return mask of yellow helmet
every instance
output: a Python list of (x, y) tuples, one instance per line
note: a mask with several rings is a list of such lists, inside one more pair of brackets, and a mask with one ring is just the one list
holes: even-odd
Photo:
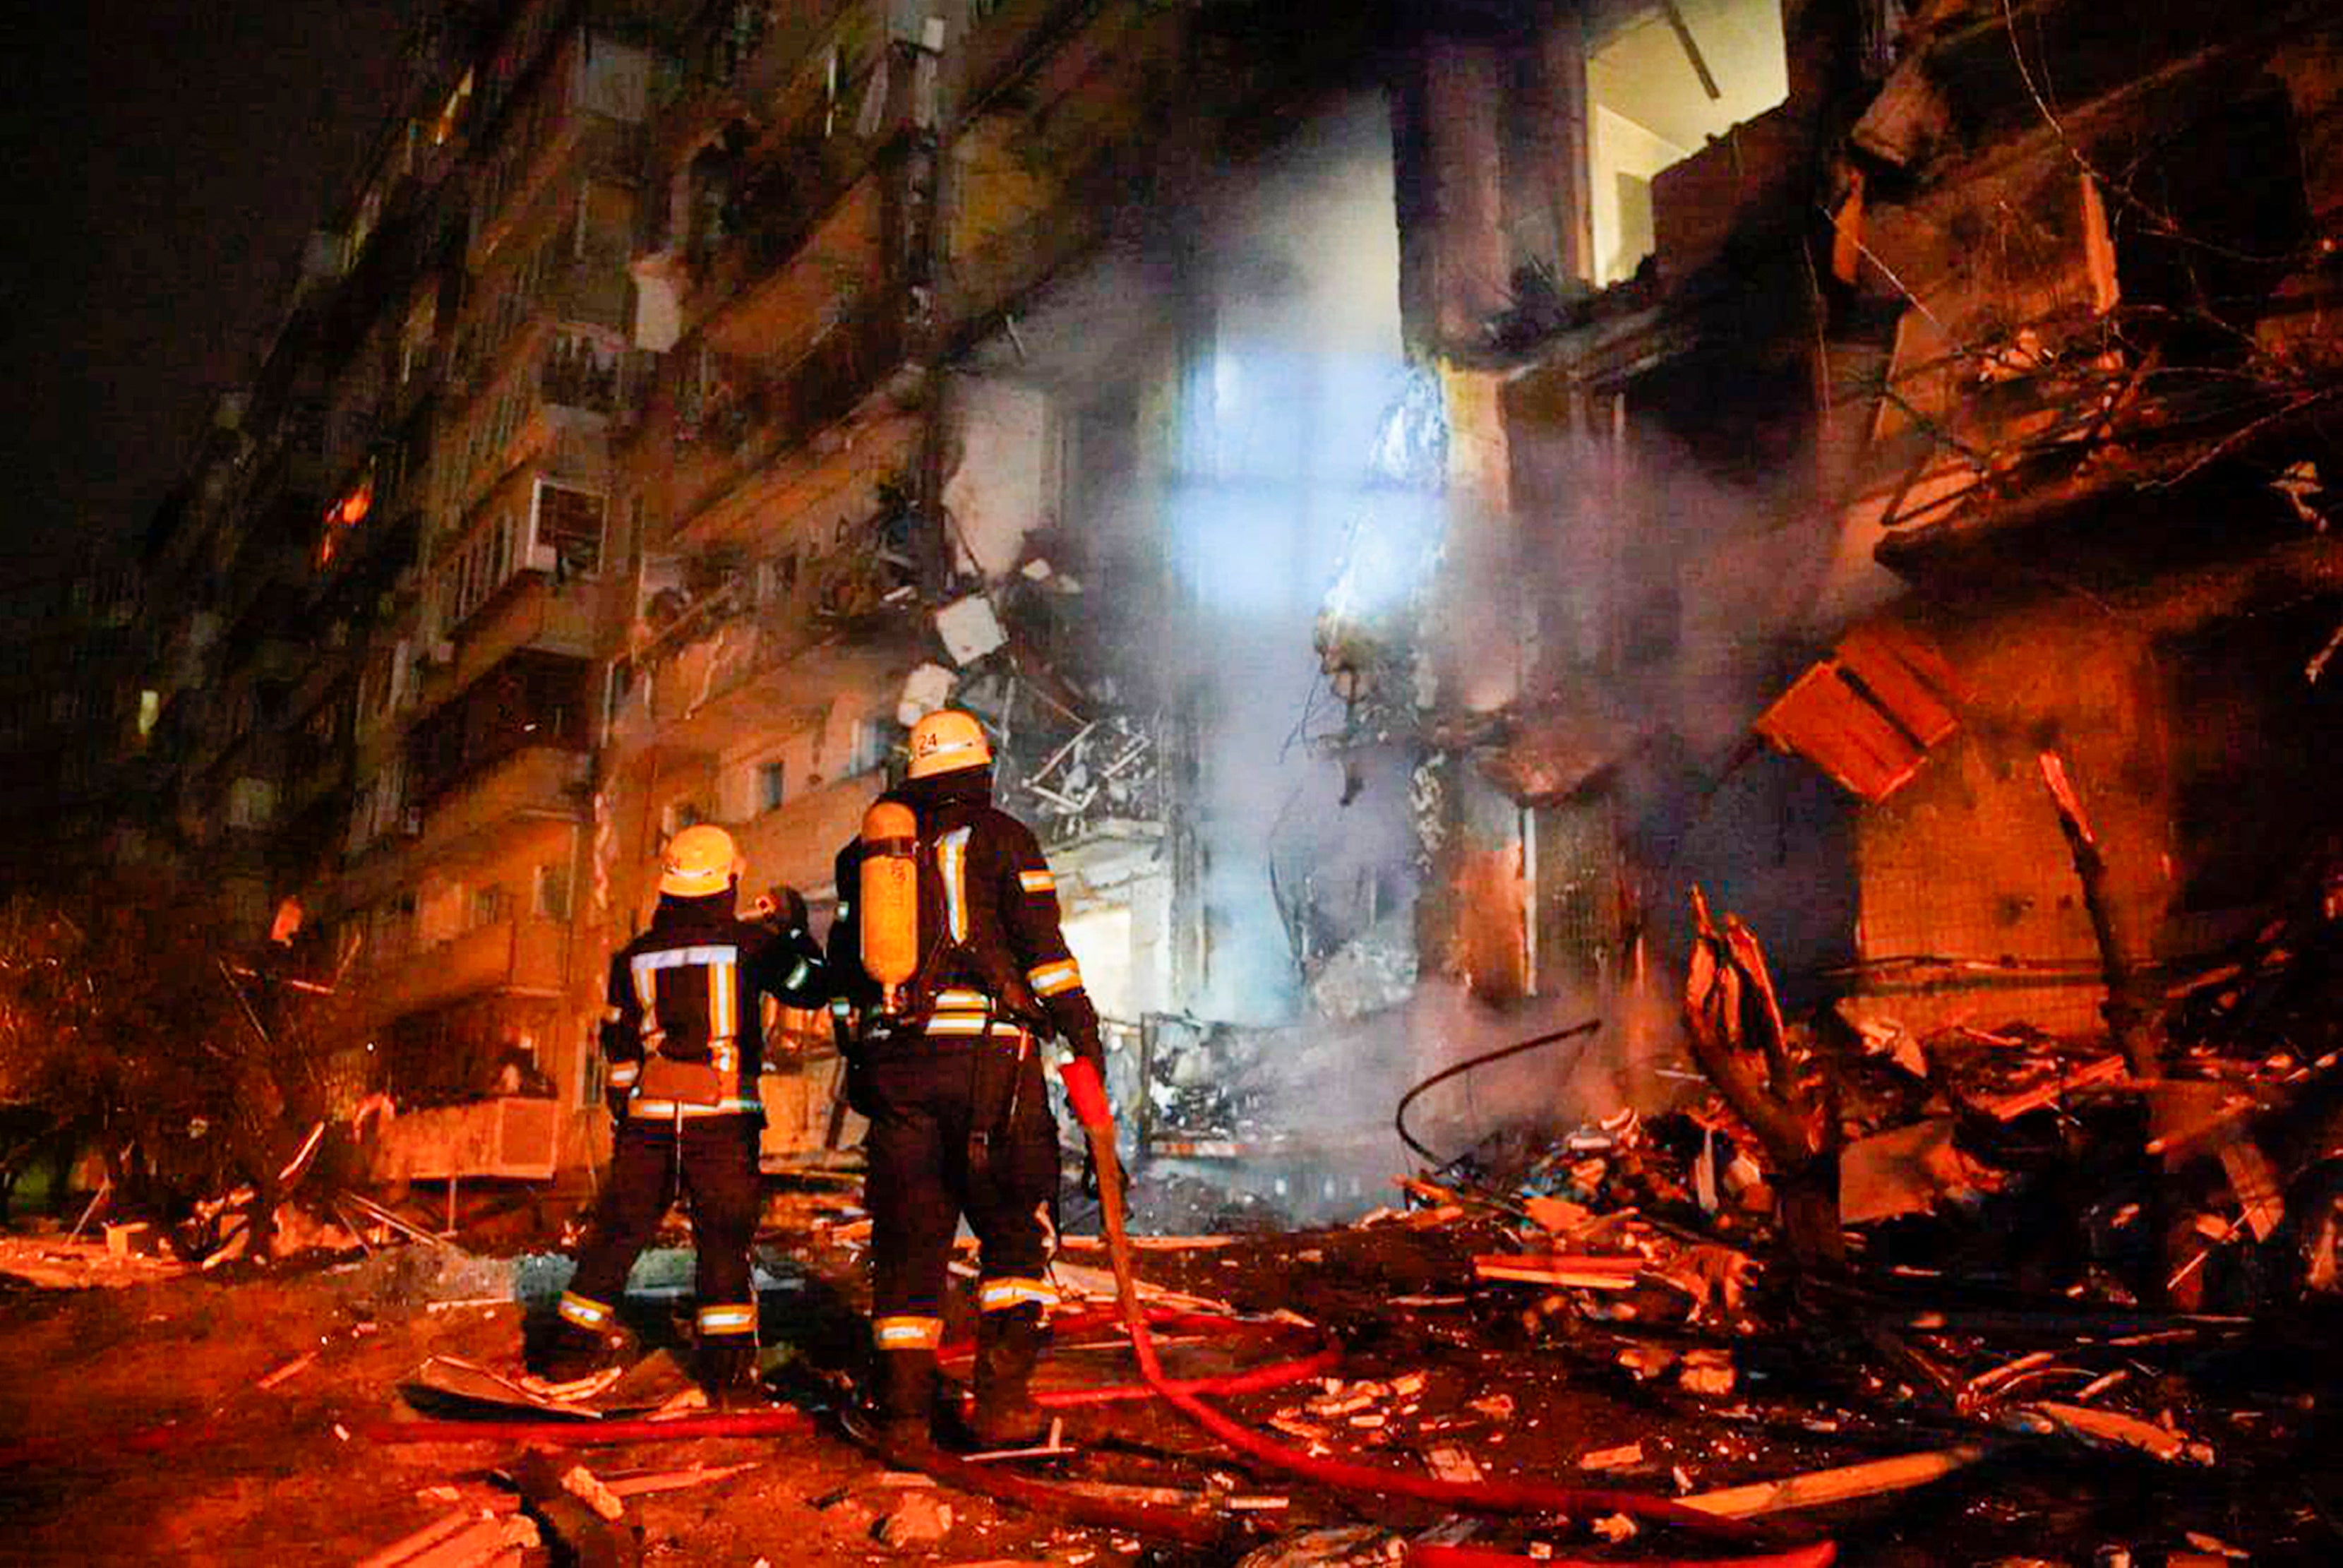
[(722, 828), (710, 824), (699, 824), (683, 829), (669, 839), (663, 855), (658, 890), (662, 893), (682, 897), (699, 897), (725, 890), (739, 869), (732, 839)]
[(992, 759), (989, 741), (978, 719), (964, 712), (945, 708), (920, 719), (910, 732), (908, 776), (912, 779), (989, 765)]

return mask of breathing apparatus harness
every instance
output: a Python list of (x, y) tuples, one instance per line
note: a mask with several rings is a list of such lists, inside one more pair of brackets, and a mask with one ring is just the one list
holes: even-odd
[[(956, 811), (948, 803), (934, 813), (940, 822), (923, 823), (910, 806), (899, 799), (882, 798), (865, 812), (860, 835), (863, 852), (858, 869), (859, 959), (880, 993), (878, 1007), (863, 1020), (862, 1040), (925, 1030), (942, 992), (954, 981), (971, 982), (985, 997), (983, 1020), (971, 1057), (970, 1115), (966, 1156), (971, 1182), (989, 1181), (996, 1141), (1006, 1140), (1017, 1111), (1026, 1068), (1036, 1038), (1052, 1031), (1051, 1023), (1030, 985), (1006, 955), (954, 936), (949, 918), (923, 922), (922, 880), (940, 890), (944, 877), (936, 849)], [(1011, 1024), (1015, 1050), (996, 1049), (996, 1024)]]

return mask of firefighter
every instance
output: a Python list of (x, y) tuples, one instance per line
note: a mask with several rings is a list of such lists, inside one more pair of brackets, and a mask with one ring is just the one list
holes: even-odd
[(991, 751), (980, 724), (969, 714), (947, 709), (921, 719), (911, 730), (906, 782), (880, 799), (838, 860), (839, 907), (828, 950), (839, 992), (832, 1007), (856, 1014), (851, 1081), (853, 1104), (870, 1119), (866, 1204), (872, 1220), (874, 1410), (889, 1445), (912, 1448), (930, 1442), (947, 1268), (953, 1235), (963, 1214), (980, 1242), (972, 1436), (981, 1448), (1019, 1446), (1047, 1429), (1028, 1392), (1053, 1292), (1046, 1282), (1048, 1221), (1059, 1181), (1057, 1133), (1042, 1073), (1041, 1041), (1054, 1034), (1067, 1049), (1058, 1066), (1084, 1125), (1106, 1123), (1099, 1020), (1063, 938), (1054, 879), (1031, 830), (991, 805)]
[(730, 835), (712, 825), (695, 825), (674, 835), (662, 856), (658, 903), (648, 930), (613, 955), (601, 1038), (616, 1135), (609, 1180), (536, 1372), (548, 1384), (576, 1382), (622, 1360), (629, 1345), (617, 1312), (627, 1274), (679, 1191), (689, 1199), (696, 1253), (696, 1373), (718, 1403), (753, 1400), (758, 1326), (749, 1250), (760, 1206), (759, 1078), (762, 1053), (760, 997), (769, 995), (796, 1007), (820, 1007), (829, 997), (826, 966), (803, 924), (801, 899), (759, 900), (754, 920), (742, 919), (736, 909), (739, 864)]

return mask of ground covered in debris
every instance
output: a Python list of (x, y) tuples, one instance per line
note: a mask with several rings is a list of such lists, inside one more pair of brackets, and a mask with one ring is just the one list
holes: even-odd
[[(1955, 1323), (1911, 1356), (1942, 1372), (1956, 1338), (1987, 1371), (1948, 1404), (1880, 1372), (1880, 1346), (1772, 1330), (1764, 1277), (1648, 1230), (1614, 1189), (1657, 1140), (1637, 1128), (1604, 1151), (1556, 1147), (1519, 1171), (1512, 1201), (1418, 1183), (1403, 1207), (1348, 1227), (1142, 1241), (1138, 1260), (1159, 1304), (1239, 1313), (1247, 1334), (1161, 1331), (1174, 1376), (1304, 1360), (1312, 1375), (1218, 1402), (1292, 1451), (1449, 1478), (1626, 1488), (1712, 1503), (1792, 1542), (1833, 1538), (1845, 1562), (1912, 1563), (2333, 1561), (2338, 1446), (2323, 1439), (2316, 1332), (2241, 1343), (2209, 1319), (2091, 1324), (2035, 1319)], [(1725, 1545), (1607, 1511), (1467, 1520), (1437, 1503), (1338, 1493), (1232, 1454), (1157, 1402), (1062, 1405), (1071, 1455), (1015, 1464), (1089, 1499), (1169, 1507), (1207, 1523), (1217, 1543), (1182, 1545), (1065, 1521), (891, 1471), (842, 1436), (830, 1417), (860, 1343), (859, 1226), (843, 1195), (779, 1205), (760, 1251), (769, 1382), (808, 1421), (774, 1435), (557, 1448), (536, 1459), (521, 1441), (397, 1442), (399, 1424), (434, 1414), (401, 1390), (431, 1356), (509, 1365), (523, 1307), (558, 1287), (552, 1256), (488, 1257), (386, 1235), (373, 1252), (200, 1270), (107, 1256), (103, 1244), (22, 1231), (0, 1243), (0, 1493), (15, 1553), (33, 1560), (260, 1561), (301, 1556), (386, 1563), (567, 1562), (1299, 1564), (1406, 1560), (1413, 1543), (1442, 1541), (1528, 1555), (1634, 1560), (1718, 1554)], [(1064, 1392), (1129, 1380), (1129, 1358), (1092, 1331), (1068, 1333), (1042, 1382)], [(629, 1302), (648, 1344), (673, 1343), (682, 1253), (648, 1259)], [(2014, 1405), (1993, 1397), (2097, 1355), (2130, 1405), (2059, 1380), (2065, 1401)], [(1818, 1473), (1851, 1500), (1788, 1511), (1731, 1488)], [(1093, 1241), (1070, 1237), (1060, 1282), (1105, 1301), (1107, 1255)], [(609, 1520), (519, 1495), (547, 1465)]]

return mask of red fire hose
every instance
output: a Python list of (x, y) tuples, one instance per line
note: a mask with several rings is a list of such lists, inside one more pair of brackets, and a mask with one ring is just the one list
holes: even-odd
[(809, 1428), (813, 1422), (804, 1411), (788, 1408), (759, 1411), (699, 1412), (668, 1419), (635, 1418), (590, 1420), (425, 1420), (377, 1422), (364, 1430), (370, 1441), (389, 1444), (492, 1441), (539, 1443), (554, 1446), (591, 1446), (646, 1441), (765, 1436)]
[[(1236, 1372), (1191, 1380), (1175, 1380), (1172, 1385), (1191, 1393), (1235, 1394), (1283, 1386), (1322, 1375), (1341, 1363), (1341, 1349), (1328, 1343), (1310, 1354), (1268, 1362)], [(1282, 1322), (1259, 1322), (1221, 1314), (1163, 1307), (1147, 1308), (1147, 1320), (1152, 1328), (1218, 1339), (1270, 1338), (1286, 1332), (1291, 1325)], [(1066, 1409), (1155, 1398), (1155, 1389), (1144, 1381), (1078, 1388), (1036, 1391), (1031, 1398), (1043, 1408)], [(1120, 1306), (1064, 1312), (1051, 1321), (1051, 1336), (1061, 1344), (1069, 1335), (1109, 1326), (1122, 1328)], [(972, 1341), (948, 1342), (940, 1353), (947, 1360), (973, 1353)]]
[[(1321, 1458), (1270, 1441), (1203, 1403), (1199, 1392), (1233, 1392), (1297, 1381), (1333, 1364), (1340, 1354), (1331, 1346), (1311, 1355), (1216, 1378), (1174, 1381), (1163, 1373), (1150, 1324), (1211, 1333), (1252, 1332), (1252, 1326), (1213, 1315), (1146, 1310), (1140, 1302), (1124, 1221), (1120, 1169), (1102, 1093), (1092, 1079), (1089, 1095), (1074, 1094), (1098, 1168), (1102, 1212), (1122, 1322), (1141, 1373), (1141, 1384), (1038, 1394), (1037, 1402), (1064, 1406), (1152, 1394), (1241, 1454), (1334, 1489), (1412, 1498), (1469, 1512), (1558, 1513), (1614, 1513), (1745, 1542), (1764, 1538), (1756, 1528), (1644, 1493), (1515, 1482), (1452, 1482), (1379, 1466)], [(1184, 1511), (1095, 1498), (926, 1450), (900, 1457), (951, 1485), (1072, 1518), (1202, 1546), (1219, 1543), (1226, 1527), (1218, 1520)], [(748, 1435), (791, 1429), (806, 1418), (789, 1411), (696, 1417), (681, 1422), (417, 1422), (377, 1425), (367, 1434), (382, 1442), (432, 1442), (490, 1436), (571, 1443), (621, 1442), (664, 1436)], [(1647, 1568), (1825, 1568), (1835, 1559), (1835, 1543), (1825, 1541), (1769, 1553), (1693, 1561), (1647, 1562)], [(1415, 1568), (1503, 1568), (1534, 1560), (1477, 1548), (1412, 1545), (1407, 1561)], [(1061, 1319), (1061, 1328), (1089, 1327), (1107, 1321), (1101, 1312)], [(1591, 1559), (1547, 1558), (1563, 1568), (1599, 1568)]]
[[(1164, 1376), (1138, 1295), (1122, 1210), (1121, 1178), (1111, 1121), (1104, 1115), (1102, 1095), (1088, 1107), (1075, 1095), (1099, 1175), (1103, 1221), (1122, 1312), (1142, 1377), (1160, 1397), (1208, 1432), (1247, 1457), (1338, 1489), (1413, 1498), (1466, 1511), (1516, 1513), (1615, 1513), (1745, 1542), (1760, 1533), (1750, 1526), (1650, 1494), (1614, 1489), (1569, 1487), (1523, 1482), (1453, 1482), (1378, 1466), (1321, 1458), (1272, 1442), (1219, 1412)], [(1796, 1562), (1812, 1564), (1829, 1563), (1835, 1547), (1824, 1542), (1805, 1550)]]
[[(1617, 1559), (1592, 1559), (1574, 1556), (1554, 1556), (1540, 1558), (1473, 1547), (1411, 1543), (1405, 1561), (1408, 1568), (1621, 1568)], [(1634, 1568), (1825, 1568), (1835, 1560), (1835, 1544), (1826, 1542), (1757, 1555), (1700, 1559), (1696, 1561), (1638, 1559)]]

